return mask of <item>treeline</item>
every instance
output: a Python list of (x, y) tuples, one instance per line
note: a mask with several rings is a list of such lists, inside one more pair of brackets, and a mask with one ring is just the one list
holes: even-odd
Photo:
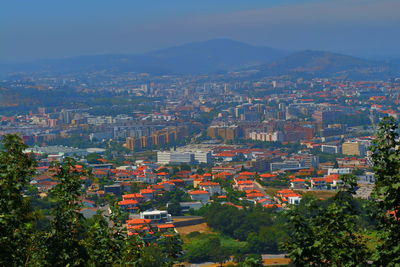
[(247, 253), (276, 253), (281, 252), (279, 248), (279, 243), (283, 241), (286, 236), (284, 229), (285, 216), (274, 209), (264, 209), (261, 205), (240, 209), (233, 206), (223, 205), (216, 203), (212, 203), (207, 209), (205, 213), (205, 218), (208, 225), (225, 235), (238, 240), (247, 242)]
[(2, 141), (4, 146), (0, 153), (0, 266), (150, 266), (172, 266), (181, 254), (182, 249), (180, 239), (175, 235), (156, 236), (152, 242), (146, 242), (135, 236), (128, 236), (121, 222), (121, 214), (118, 209), (114, 208), (109, 218), (99, 213), (90, 219), (85, 219), (80, 212), (82, 205), (80, 201), (83, 193), (82, 188), (82, 178), (91, 175), (85, 169), (79, 168), (74, 160), (68, 158), (61, 164), (54, 164), (51, 168), (58, 183), (50, 192), (52, 202), (50, 214), (46, 219), (50, 222), (42, 227), (38, 227), (38, 221), (42, 219), (39, 213), (32, 206), (34, 196), (26, 193), (31, 178), (34, 174), (35, 161), (28, 155), (23, 152), (26, 147), (17, 135), (6, 135)]
[(400, 144), (397, 124), (393, 118), (384, 118), (380, 124), (372, 149), (372, 158), (374, 165), (375, 181), (375, 187), (370, 200), (362, 201), (357, 200), (353, 197), (357, 186), (357, 178), (353, 175), (346, 175), (341, 177), (345, 185), (334, 197), (326, 201), (322, 201), (315, 199), (305, 198), (299, 206), (293, 207), (287, 211), (288, 221), (286, 225), (288, 230), (288, 239), (282, 244), (282, 248), (288, 253), (293, 262), (297, 266), (400, 266), (400, 148)]

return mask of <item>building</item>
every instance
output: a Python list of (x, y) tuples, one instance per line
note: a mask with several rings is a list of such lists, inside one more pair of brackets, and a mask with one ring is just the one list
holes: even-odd
[(219, 195), (222, 193), (220, 184), (215, 182), (205, 181), (207, 182), (201, 182), (199, 185), (200, 189), (206, 191), (212, 196), (216, 194), (220, 194)]
[(337, 145), (321, 145), (321, 150), (322, 152), (332, 154), (336, 154), (340, 153), (340, 147)]
[(166, 151), (160, 151), (158, 152), (157, 153), (157, 163), (165, 165), (166, 164), (194, 164), (195, 162), (195, 155), (192, 153), (186, 152)]
[(167, 211), (153, 210), (155, 211), (149, 211), (141, 212), (140, 215), (140, 219), (151, 220), (151, 223), (160, 223), (171, 222), (172, 220), (172, 218), (170, 214), (169, 215)]
[(221, 138), (225, 140), (233, 140), (237, 138), (238, 136), (238, 126), (234, 126), (210, 126), (207, 130), (207, 135), (212, 138), (214, 139), (219, 138)]
[(197, 163), (201, 163), (210, 164), (212, 162), (212, 158), (211, 153), (209, 150), (208, 152), (202, 151), (196, 151), (191, 153), (195, 154), (194, 155), (194, 159), (196, 162)]
[(204, 190), (197, 190), (189, 192), (189, 194), (192, 200), (197, 201), (201, 201), (199, 202), (205, 203), (209, 201), (210, 200), (210, 196), (208, 192)]
[(329, 175), (334, 174), (338, 174), (340, 175), (345, 174), (349, 174), (351, 173), (351, 169), (349, 168), (330, 168), (329, 167), (327, 175), (328, 174)]
[(360, 156), (364, 156), (366, 152), (366, 149), (364, 145), (357, 141), (348, 141), (342, 144), (342, 154), (347, 155), (353, 155)]
[(254, 140), (270, 142), (279, 142), (283, 141), (284, 137), (282, 132), (278, 131), (276, 132), (251, 132), (248, 134), (249, 138), (249, 139)]

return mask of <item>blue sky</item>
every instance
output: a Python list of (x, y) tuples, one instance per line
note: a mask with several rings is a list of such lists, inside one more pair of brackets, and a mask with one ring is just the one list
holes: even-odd
[(0, 61), (17, 62), (43, 58), (56, 58), (83, 55), (117, 53), (139, 53), (195, 41), (199, 41), (217, 38), (228, 38), (253, 44), (292, 50), (313, 49), (326, 50), (368, 57), (373, 56), (400, 56), (400, 0), (196, 0), (150, 0), (146, 1), (130, 0), (0, 0)]

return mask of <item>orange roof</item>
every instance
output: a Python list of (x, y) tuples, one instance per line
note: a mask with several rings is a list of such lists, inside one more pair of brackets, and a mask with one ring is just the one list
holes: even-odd
[(291, 181), (292, 182), (305, 182), (305, 179), (296, 178)]
[(261, 174), (260, 177), (262, 178), (266, 178), (277, 177), (277, 175), (276, 174), (266, 173), (265, 174)]
[(128, 200), (123, 200), (118, 202), (118, 205), (134, 205), (138, 204), (138, 201), (131, 199), (126, 199)]
[(175, 227), (174, 224), (160, 224), (162, 225), (157, 225), (158, 228), (161, 229), (174, 228)]
[(139, 198), (143, 198), (143, 195), (142, 195), (138, 193), (134, 193), (132, 194), (128, 194), (122, 195), (122, 198), (125, 199)]
[(279, 208), (283, 207), (279, 204), (267, 204), (262, 206), (265, 208)]
[(245, 192), (246, 194), (255, 193), (260, 193), (260, 190), (254, 189), (249, 189), (251, 190), (246, 190)]
[(140, 192), (142, 194), (150, 194), (154, 193), (154, 190), (150, 189), (141, 189)]
[(253, 181), (249, 180), (245, 180), (241, 181), (238, 181), (237, 184), (240, 185), (249, 184), (253, 184)]
[(165, 176), (170, 174), (166, 172), (161, 172), (157, 174), (157, 175), (161, 176)]
[(207, 173), (203, 174), (203, 176), (212, 176), (212, 174), (210, 173)]
[(130, 219), (132, 220), (128, 220), (125, 222), (129, 225), (145, 224), (147, 224), (151, 223), (151, 219)]
[(247, 171), (239, 173), (239, 175), (245, 176), (249, 176), (256, 175), (256, 173), (254, 172), (248, 172)]
[(277, 191), (277, 194), (287, 194), (294, 193), (294, 191), (290, 189), (285, 189)]
[(249, 193), (251, 194), (247, 194), (246, 197), (251, 198), (261, 197), (265, 196), (261, 193)]

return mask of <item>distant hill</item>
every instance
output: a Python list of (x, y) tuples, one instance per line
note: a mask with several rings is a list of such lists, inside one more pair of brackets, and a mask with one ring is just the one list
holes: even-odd
[(0, 74), (9, 74), (17, 72), (54, 73), (75, 73), (91, 71), (132, 72), (146, 72), (156, 74), (199, 74), (246, 70), (254, 70), (258, 71), (256, 75), (264, 76), (277, 75), (290, 75), (306, 77), (337, 77), (361, 79), (380, 79), (400, 75), (400, 60), (396, 59), (383, 62), (363, 59), (351, 56), (328, 52), (316, 51), (302, 51), (293, 53), (268, 47), (255, 46), (227, 39), (215, 39), (207, 41), (191, 43), (138, 55), (104, 55), (73, 57), (64, 59), (44, 60), (36, 61), (31, 63), (14, 65), (0, 65)]
[(367, 60), (351, 56), (328, 52), (307, 50), (305, 51), (297, 52), (269, 64), (261, 65), (255, 69), (259, 69), (264, 76), (268, 74), (272, 75), (287, 74), (303, 76), (330, 76), (341, 76), (349, 78), (380, 77), (396, 74), (397, 69), (393, 65), (382, 62)]
[(203, 42), (197, 42), (155, 51), (139, 55), (107, 55), (85, 56), (75, 57), (63, 59), (45, 60), (36, 61), (31, 63), (14, 65), (6, 65), (0, 66), (0, 72), (51, 72), (55, 73), (60, 72), (76, 72), (101, 70), (120, 71), (147, 72), (159, 74), (175, 73), (180, 74), (188, 74), (211, 73), (215, 72), (235, 70), (251, 66), (269, 63), (282, 57), (288, 55), (288, 52), (267, 47), (259, 47), (227, 39), (215, 39)]

